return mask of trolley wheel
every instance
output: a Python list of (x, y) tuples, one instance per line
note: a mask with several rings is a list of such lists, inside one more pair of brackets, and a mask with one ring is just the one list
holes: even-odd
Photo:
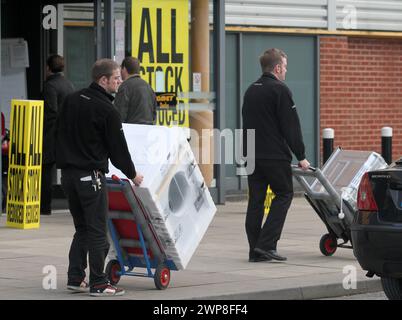
[(326, 256), (332, 256), (335, 252), (337, 249), (337, 238), (330, 234), (326, 234), (321, 237), (321, 238), (319, 246), (320, 248), (321, 253)]
[(120, 264), (118, 260), (110, 260), (107, 265), (106, 268), (106, 274), (109, 280), (110, 284), (115, 285), (120, 281), (121, 275), (117, 273), (120, 272), (121, 272), (121, 268)]
[(170, 282), (170, 270), (164, 263), (158, 265), (155, 271), (154, 278), (154, 282), (157, 289), (162, 290), (166, 289), (168, 286)]

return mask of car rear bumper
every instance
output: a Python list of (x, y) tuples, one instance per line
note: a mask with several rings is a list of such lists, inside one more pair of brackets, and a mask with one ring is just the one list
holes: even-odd
[(351, 234), (354, 254), (363, 269), (374, 273), (379, 276), (384, 276), (398, 278), (402, 278), (402, 224), (372, 225), (364, 225), (354, 223), (351, 227)]

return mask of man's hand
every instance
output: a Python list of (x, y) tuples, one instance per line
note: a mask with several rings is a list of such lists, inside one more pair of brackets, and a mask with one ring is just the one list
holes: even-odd
[(132, 179), (133, 183), (137, 186), (138, 186), (142, 183), (143, 179), (143, 176), (142, 175), (137, 173), (136, 177)]
[(306, 160), (308, 159), (303, 159), (305, 160), (301, 160), (299, 163), (299, 166), (304, 170), (308, 170), (310, 166), (310, 163)]

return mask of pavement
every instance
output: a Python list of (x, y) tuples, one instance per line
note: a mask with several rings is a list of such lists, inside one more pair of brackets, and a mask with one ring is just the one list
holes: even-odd
[[(230, 202), (217, 206), (218, 210), (203, 239), (185, 270), (172, 271), (170, 286), (164, 291), (157, 290), (152, 278), (123, 276), (118, 284), (126, 290), (125, 296), (112, 299), (133, 300), (188, 300), (192, 299), (225, 300), (296, 300), (319, 299), (382, 291), (379, 278), (367, 278), (354, 257), (352, 250), (340, 248), (330, 257), (323, 256), (319, 250), (319, 242), (322, 235), (326, 233), (326, 228), (311, 207), (303, 197), (298, 197), (293, 200), (278, 247), (278, 252), (288, 257), (287, 262), (270, 262), (248, 263), (248, 245), (244, 228), (247, 201)], [(68, 210), (57, 209), (49, 216), (41, 216), (40, 229), (28, 230), (13, 229), (5, 226), (6, 218), (4, 214), (0, 217), (0, 289), (0, 299), (16, 299), (21, 300), (42, 299), (63, 300), (88, 299), (92, 300), (103, 299), (91, 297), (87, 294), (74, 294), (66, 290), (68, 259), (68, 252), (74, 229)]]

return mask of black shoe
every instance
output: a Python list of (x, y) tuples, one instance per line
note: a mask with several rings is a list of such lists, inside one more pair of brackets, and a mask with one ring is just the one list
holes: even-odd
[(250, 257), (248, 261), (251, 262), (268, 262), (272, 260), (273, 259), (267, 256), (259, 256), (257, 257)]
[(278, 261), (286, 261), (287, 259), (287, 258), (278, 254), (276, 250), (270, 250), (266, 251), (255, 247), (254, 252), (263, 256), (265, 256)]
[(68, 281), (67, 285), (67, 289), (68, 289), (75, 292), (89, 292), (90, 288), (89, 289), (89, 284), (84, 280), (80, 282), (76, 282)]

